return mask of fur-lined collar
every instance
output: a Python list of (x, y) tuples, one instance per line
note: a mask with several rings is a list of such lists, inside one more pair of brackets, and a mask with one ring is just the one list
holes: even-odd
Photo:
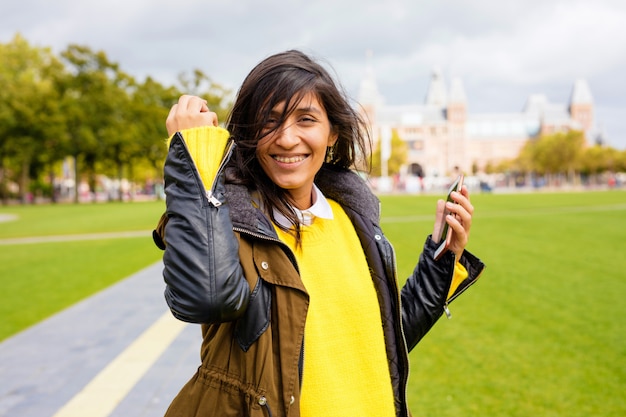
[[(325, 164), (315, 177), (315, 183), (326, 197), (338, 202), (343, 207), (348, 207), (375, 224), (379, 224), (380, 204), (378, 199), (372, 192), (364, 179), (354, 172), (349, 170), (336, 168)], [(267, 217), (263, 216), (260, 211), (253, 206), (249, 191), (246, 186), (230, 183), (225, 184), (227, 202), (231, 207), (231, 219), (235, 227), (240, 227), (266, 233), (269, 226)]]

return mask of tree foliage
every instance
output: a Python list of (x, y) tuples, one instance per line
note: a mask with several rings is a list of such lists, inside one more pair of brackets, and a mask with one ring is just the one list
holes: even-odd
[[(69, 156), (72, 160), (74, 184), (77, 188), (80, 181), (88, 181), (91, 190), (97, 189), (97, 178), (102, 175), (119, 180), (123, 178), (144, 181), (159, 178), (166, 150), (164, 144), (166, 136), (165, 121), (170, 108), (182, 93), (201, 95), (224, 121), (230, 106), (230, 92), (214, 82), (200, 70), (194, 70), (190, 76), (180, 74), (179, 85), (164, 85), (149, 77), (142, 81), (138, 81), (122, 70), (119, 64), (110, 60), (104, 51), (95, 51), (84, 45), (70, 45), (57, 56), (48, 48), (32, 46), (18, 33), (10, 42), (0, 45), (0, 197), (4, 201), (16, 194), (25, 202), (33, 193), (55, 198), (53, 185), (60, 172), (67, 173), (61, 168)], [(79, 193), (76, 188), (74, 195), (77, 202)], [(122, 198), (120, 193), (110, 198)]]
[[(46, 48), (32, 47), (21, 35), (16, 35), (10, 43), (4, 45), (0, 44), (0, 123), (0, 191), (4, 200), (7, 194), (9, 181), (13, 180), (23, 191), (29, 187), (29, 180), (39, 177), (46, 166), (54, 163), (59, 158), (57, 145), (63, 141), (63, 118), (60, 111), (58, 94), (53, 76), (63, 68), (57, 58)], [(26, 201), (26, 193), (21, 193), (22, 200)]]
[(516, 159), (507, 165), (507, 171), (530, 174), (544, 177), (549, 183), (553, 184), (563, 177), (570, 183), (575, 183), (579, 181), (594, 182), (600, 183), (604, 181), (604, 175), (613, 173), (626, 171), (626, 150), (620, 151), (610, 147), (599, 145), (587, 146), (583, 132), (578, 131), (572, 131), (565, 133), (558, 133), (550, 135), (545, 135), (528, 141)]

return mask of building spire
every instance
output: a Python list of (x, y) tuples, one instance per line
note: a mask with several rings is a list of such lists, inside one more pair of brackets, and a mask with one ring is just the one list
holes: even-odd
[(373, 66), (373, 51), (369, 48), (366, 52), (366, 67), (365, 74), (360, 84), (359, 97), (359, 102), (363, 105), (377, 105), (381, 104), (382, 100), (378, 90), (376, 79)]
[(464, 104), (468, 101), (467, 100), (464, 88), (462, 81), (459, 77), (454, 77), (451, 82), (451, 86), (449, 98), (449, 103)]
[(426, 104), (430, 106), (445, 107), (447, 103), (447, 91), (443, 74), (440, 68), (434, 66), (426, 98)]
[(594, 110), (593, 99), (588, 83), (583, 79), (577, 79), (574, 84), (569, 104), (569, 112), (576, 125), (577, 128), (586, 132), (590, 132), (594, 125)]
[(570, 105), (593, 104), (593, 98), (588, 84), (585, 79), (577, 79), (574, 84), (571, 95), (570, 100)]

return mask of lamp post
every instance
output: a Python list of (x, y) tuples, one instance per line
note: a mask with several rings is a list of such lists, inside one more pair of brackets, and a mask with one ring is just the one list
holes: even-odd
[(391, 143), (392, 131), (389, 126), (382, 126), (380, 131), (381, 161), (381, 177), (379, 181), (379, 191), (386, 192), (391, 191), (392, 187), (391, 181), (388, 175), (388, 161), (391, 155)]

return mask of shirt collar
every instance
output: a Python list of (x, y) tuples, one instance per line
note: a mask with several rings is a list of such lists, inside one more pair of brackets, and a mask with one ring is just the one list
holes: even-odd
[[(332, 209), (327, 199), (315, 184), (313, 184), (313, 192), (315, 196), (315, 202), (309, 209), (301, 210), (295, 207), (291, 207), (297, 215), (301, 225), (306, 226), (310, 226), (316, 217), (324, 219), (333, 219), (333, 214)], [(290, 221), (280, 212), (274, 209), (273, 213), (275, 221), (281, 226), (288, 228), (292, 227)], [(254, 197), (255, 201), (258, 205), (258, 198)]]

